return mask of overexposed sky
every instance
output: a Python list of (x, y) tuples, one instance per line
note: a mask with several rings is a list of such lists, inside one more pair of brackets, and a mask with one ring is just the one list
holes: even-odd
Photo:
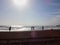
[(0, 0), (0, 25), (51, 25), (60, 24), (59, 21), (60, 23), (60, 0)]

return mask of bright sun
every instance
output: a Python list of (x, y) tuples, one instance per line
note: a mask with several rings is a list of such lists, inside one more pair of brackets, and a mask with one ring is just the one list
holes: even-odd
[(28, 5), (28, 0), (13, 0), (14, 5), (18, 6), (23, 7)]

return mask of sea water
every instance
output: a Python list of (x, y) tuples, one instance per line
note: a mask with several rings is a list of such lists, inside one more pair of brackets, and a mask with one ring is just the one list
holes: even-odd
[[(31, 28), (31, 26), (24, 26), (20, 27), (11, 27), (11, 31), (32, 31)], [(52, 26), (44, 26), (44, 30), (55, 29), (60, 29), (60, 27)], [(0, 33), (1, 31), (6, 32), (6, 31), (9, 32), (9, 28), (4, 27), (0, 27)], [(34, 26), (34, 30), (42, 30), (42, 26)]]

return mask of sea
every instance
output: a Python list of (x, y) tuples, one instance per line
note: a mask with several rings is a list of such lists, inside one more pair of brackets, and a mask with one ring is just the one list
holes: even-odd
[[(11, 32), (22, 31), (32, 31), (31, 28), (32, 26), (11, 26), (11, 30), (10, 29)], [(10, 26), (0, 26), (0, 32), (9, 32), (9, 28)], [(55, 29), (60, 29), (60, 26), (44, 26), (44, 30)], [(42, 26), (33, 26), (34, 27), (34, 31), (38, 30), (42, 30)]]

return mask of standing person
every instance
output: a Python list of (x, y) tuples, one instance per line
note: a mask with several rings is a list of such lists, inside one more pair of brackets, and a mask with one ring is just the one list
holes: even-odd
[(32, 25), (31, 30), (34, 30), (34, 26), (33, 27)]
[(42, 30), (44, 30), (44, 26), (42, 26)]
[(11, 25), (9, 28), (9, 33), (11, 30)]

